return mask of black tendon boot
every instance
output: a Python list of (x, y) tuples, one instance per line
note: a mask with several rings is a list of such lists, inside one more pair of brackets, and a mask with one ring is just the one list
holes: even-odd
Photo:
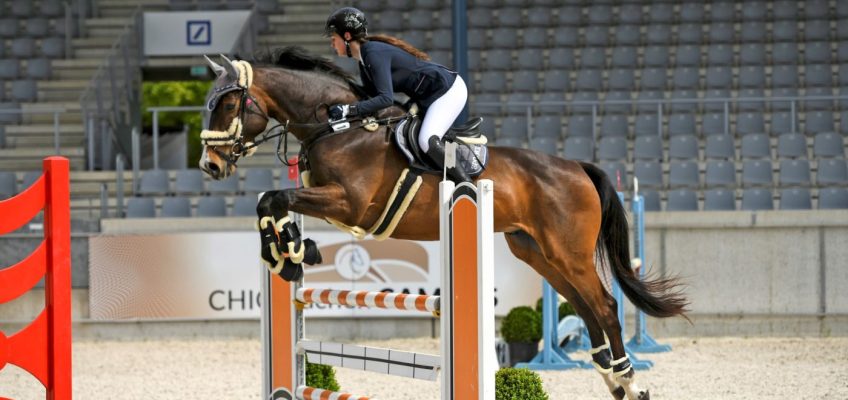
[[(432, 160), (441, 168), (444, 169), (445, 153), (444, 147), (439, 137), (434, 135), (428, 139), (429, 148), (426, 154)], [(448, 177), (457, 184), (464, 182), (471, 182), (472, 180), (466, 171), (460, 166), (452, 168), (448, 168), (447, 173)]]

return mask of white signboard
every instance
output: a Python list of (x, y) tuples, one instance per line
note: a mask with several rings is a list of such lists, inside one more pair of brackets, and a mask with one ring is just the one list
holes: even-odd
[(198, 11), (194, 12), (145, 12), (143, 17), (144, 35), (144, 52), (146, 56), (193, 55), (230, 53), (249, 18), (251, 11)]
[[(259, 241), (258, 233), (248, 232), (229, 233), (202, 233), (108, 236), (90, 238), (90, 310), (92, 318), (102, 320), (129, 319), (183, 319), (187, 318), (224, 319), (259, 318), (259, 284), (260, 280)], [(369, 239), (358, 241), (341, 232), (310, 232), (307, 236), (315, 240), (320, 248), (325, 262), (319, 265), (305, 267), (305, 280), (308, 287), (374, 291), (388, 291), (430, 295), (439, 293), (440, 272), (439, 243), (393, 240), (379, 242)], [(541, 279), (531, 268), (512, 256), (502, 235), (495, 236), (495, 258), (496, 314), (503, 316), (514, 306), (534, 304), (541, 294)], [(306, 317), (404, 316), (415, 315), (403, 311), (319, 305), (306, 309)], [(423, 312), (420, 317), (431, 317)]]

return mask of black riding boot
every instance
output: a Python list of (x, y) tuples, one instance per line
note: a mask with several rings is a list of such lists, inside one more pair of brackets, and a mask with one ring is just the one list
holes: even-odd
[[(434, 135), (429, 138), (429, 149), (426, 154), (432, 160), (441, 168), (444, 169), (445, 154), (445, 150), (440, 138)], [(457, 184), (464, 182), (472, 182), (472, 179), (464, 169), (460, 167), (456, 168), (448, 168), (447, 173), (448, 177)]]

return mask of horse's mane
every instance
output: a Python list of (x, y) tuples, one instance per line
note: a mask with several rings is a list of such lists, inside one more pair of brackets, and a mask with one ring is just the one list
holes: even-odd
[(333, 62), (326, 58), (312, 54), (300, 46), (287, 46), (287, 47), (259, 50), (253, 54), (252, 60), (247, 60), (254, 64), (278, 67), (289, 69), (307, 71), (317, 71), (336, 78), (346, 82), (354, 93), (359, 97), (366, 97), (364, 92), (360, 85), (357, 84), (353, 76)]

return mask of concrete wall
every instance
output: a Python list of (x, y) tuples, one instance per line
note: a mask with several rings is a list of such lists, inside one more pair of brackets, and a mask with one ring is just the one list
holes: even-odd
[[(686, 293), (691, 302), (691, 323), (681, 318), (662, 320), (649, 319), (649, 326), (657, 337), (673, 335), (848, 336), (848, 211), (795, 211), (741, 212), (684, 212), (650, 213), (646, 215), (646, 266), (665, 274), (676, 274), (688, 285)], [(249, 230), (253, 223), (253, 218), (208, 219), (103, 220), (102, 233), (115, 234), (229, 230)], [(79, 333), (86, 335), (106, 336), (160, 332), (169, 336), (179, 329), (186, 335), (202, 332), (240, 335), (251, 331), (254, 322), (236, 323), (199, 321), (179, 323), (180, 329), (152, 322), (108, 323), (84, 323)], [(431, 322), (424, 320), (407, 320), (379, 319), (379, 321), (356, 321), (352, 329), (350, 321), (316, 320), (311, 323), (315, 333), (331, 331), (353, 332), (364, 337), (390, 337), (427, 335), (436, 330)], [(0, 266), (10, 265), (24, 257), (39, 242), (35, 238), (9, 235), (0, 238)], [(81, 235), (73, 239), (74, 288), (87, 288), (87, 236)], [(28, 304), (0, 307), (0, 330), (4, 322), (30, 320), (39, 308)], [(75, 318), (82, 321), (88, 320), (86, 290), (75, 290)], [(306, 231), (332, 230), (329, 224), (311, 218), (306, 224)], [(632, 307), (626, 324), (632, 333)], [(27, 297), (16, 302), (38, 301), (33, 297)]]

